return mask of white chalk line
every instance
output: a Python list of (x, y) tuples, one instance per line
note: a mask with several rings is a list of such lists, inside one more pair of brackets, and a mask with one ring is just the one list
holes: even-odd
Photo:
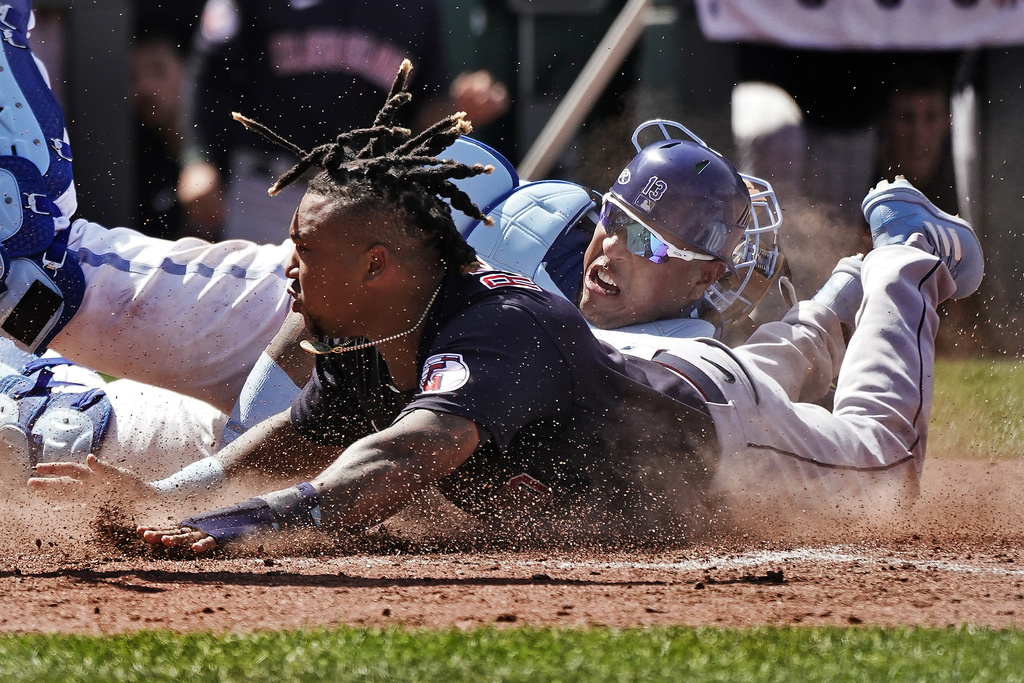
[[(560, 570), (639, 570), (690, 572), (765, 566), (768, 570), (787, 563), (817, 561), (833, 564), (880, 566), (927, 571), (1024, 577), (1024, 569), (1019, 569), (942, 560), (924, 560), (908, 556), (861, 554), (850, 548), (839, 547), (835, 548), (803, 548), (779, 551), (764, 551), (687, 559), (673, 562), (645, 562), (552, 559), (514, 561), (478, 556), (450, 556), (459, 565), (467, 565), (470, 558), (473, 564), (492, 562), (504, 569), (532, 567)], [(391, 556), (334, 558), (327, 563), (348, 565), (359, 564), (369, 568), (392, 567), (404, 565), (427, 566), (445, 562), (444, 558), (395, 555)], [(324, 559), (292, 558), (298, 564), (323, 564)]]

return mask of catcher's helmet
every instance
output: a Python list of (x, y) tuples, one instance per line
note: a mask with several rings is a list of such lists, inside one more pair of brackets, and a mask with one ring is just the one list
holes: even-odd
[[(638, 154), (620, 176), (611, 193), (661, 233), (674, 236), (693, 248), (724, 260), (729, 269), (727, 275), (710, 287), (706, 296), (728, 324), (748, 315), (783, 271), (785, 261), (779, 247), (778, 230), (782, 222), (782, 213), (773, 189), (766, 180), (737, 172), (732, 164), (679, 123), (655, 118), (642, 124), (633, 132), (632, 141)], [(656, 131), (661, 139), (644, 147), (638, 138), (648, 131)], [(661, 194), (654, 198), (649, 195), (660, 190)]]
[[(733, 252), (742, 239), (751, 215), (750, 193), (732, 164), (679, 126), (693, 139), (665, 139), (644, 147), (619, 175), (609, 193), (657, 232), (681, 242), (679, 246), (717, 257), (733, 268)], [(648, 122), (636, 130), (633, 139), (638, 148), (637, 135), (646, 127), (656, 122)]]

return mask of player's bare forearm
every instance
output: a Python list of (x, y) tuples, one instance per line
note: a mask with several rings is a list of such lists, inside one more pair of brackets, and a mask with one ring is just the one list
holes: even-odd
[(368, 527), (385, 519), (404, 507), (416, 492), (453, 471), (473, 453), (480, 441), (479, 430), (475, 423), (464, 418), (421, 410), (413, 412), (388, 429), (360, 440), (351, 446), (314, 480), (291, 488), (266, 494), (243, 503), (201, 514), (172, 527), (140, 527), (139, 532), (146, 541), (174, 547), (189, 547), (196, 552), (211, 550), (222, 540), (228, 541), (270, 528), (321, 526), (335, 530), (354, 530)]
[(321, 474), (311, 482), (321, 494), (324, 523), (336, 529), (361, 529), (383, 521), (407, 505), (415, 493), (449, 474), (466, 461), (480, 443), (479, 429), (473, 421), (457, 416), (417, 409), (387, 429), (364, 438), (352, 445)]

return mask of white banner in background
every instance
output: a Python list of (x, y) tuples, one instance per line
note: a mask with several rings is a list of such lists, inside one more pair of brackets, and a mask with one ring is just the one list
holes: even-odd
[(1024, 0), (696, 0), (701, 28), (705, 36), (710, 40), (767, 42), (793, 47), (831, 49), (956, 49), (1024, 44)]

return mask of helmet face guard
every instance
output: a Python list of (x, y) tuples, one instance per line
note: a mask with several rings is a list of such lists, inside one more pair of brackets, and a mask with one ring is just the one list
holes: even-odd
[(735, 253), (733, 271), (710, 286), (704, 296), (721, 314), (725, 324), (735, 323), (747, 317), (786, 270), (785, 258), (780, 249), (777, 231), (762, 230), (761, 232), (748, 231)]
[[(784, 271), (785, 259), (780, 250), (778, 231), (782, 223), (782, 212), (771, 184), (760, 178), (736, 172), (732, 165), (681, 124), (669, 120), (655, 119), (641, 124), (633, 133), (632, 142), (638, 154), (620, 176), (610, 194), (634, 209), (637, 216), (643, 216), (643, 206), (650, 208), (646, 223), (663, 234), (676, 237), (687, 245), (726, 262), (728, 273), (707, 290), (705, 297), (721, 314), (726, 324), (739, 321), (748, 315)], [(656, 141), (645, 146), (640, 137), (651, 132), (656, 133)], [(647, 184), (638, 188), (634, 174), (638, 170)], [(681, 185), (673, 196), (670, 183)], [(652, 205), (650, 194), (659, 192)]]

